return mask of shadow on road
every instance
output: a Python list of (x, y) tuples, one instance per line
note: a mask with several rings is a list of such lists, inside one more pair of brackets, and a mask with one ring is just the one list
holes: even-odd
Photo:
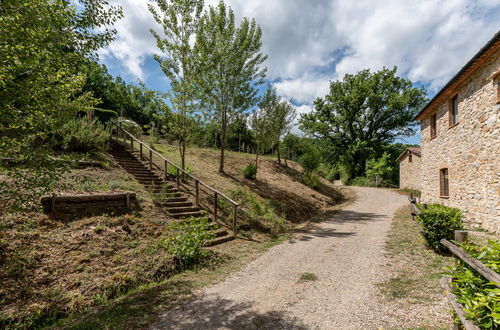
[(161, 321), (153, 326), (152, 329), (217, 329), (221, 328), (230, 329), (308, 329), (297, 320), (286, 319), (283, 312), (276, 311), (272, 311), (261, 313), (254, 310), (252, 304), (247, 302), (243, 303), (237, 303), (231, 300), (223, 299), (216, 296), (206, 295), (198, 298), (185, 306), (170, 311), (162, 317)]
[(309, 226), (305, 229), (295, 231), (294, 233), (299, 234), (300, 237), (289, 240), (289, 243), (295, 243), (299, 241), (308, 241), (314, 238), (320, 238), (339, 237), (341, 238), (353, 236), (357, 234), (356, 232), (343, 232), (333, 228), (324, 228), (324, 223), (329, 224), (340, 224), (349, 223), (364, 224), (376, 221), (382, 221), (384, 216), (374, 213), (369, 213), (346, 210), (338, 211), (326, 213), (317, 218), (316, 221), (322, 223), (323, 225), (315, 225)]

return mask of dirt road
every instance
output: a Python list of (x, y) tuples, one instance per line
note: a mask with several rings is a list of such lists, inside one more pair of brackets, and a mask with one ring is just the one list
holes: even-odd
[(406, 198), (388, 190), (362, 187), (354, 188), (357, 200), (333, 216), (330, 220), (320, 223), (311, 230), (273, 248), (221, 283), (206, 289), (187, 305), (168, 311), (153, 328), (158, 329), (376, 329), (381, 323), (380, 316), (377, 312), (375, 295), (377, 291), (376, 285), (380, 280), (379, 272), (386, 260), (383, 254), (384, 244), (393, 213), (406, 202)]

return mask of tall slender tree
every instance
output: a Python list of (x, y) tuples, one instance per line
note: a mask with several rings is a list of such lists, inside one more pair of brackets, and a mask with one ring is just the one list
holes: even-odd
[(279, 97), (275, 88), (270, 86), (269, 85), (263, 100), (262, 106), (266, 107), (269, 113), (269, 117), (271, 128), (272, 128), (270, 133), (273, 138), (273, 147), (276, 147), (278, 161), (281, 165), (280, 143), (282, 138), (291, 130), (293, 123), (297, 115), (296, 107), (288, 101)]
[(197, 73), (196, 59), (192, 42), (198, 28), (204, 5), (204, 0), (155, 0), (156, 5), (148, 4), (149, 9), (157, 23), (162, 26), (164, 35), (161, 35), (154, 30), (150, 30), (157, 42), (157, 46), (163, 55), (155, 55), (154, 57), (169, 80), (171, 87), (171, 101), (176, 111), (173, 122), (172, 128), (178, 140), (182, 169), (185, 169), (185, 153), (193, 121), (190, 117), (197, 109), (195, 82)]
[(261, 39), (262, 33), (260, 28), (253, 19), (243, 18), (240, 25), (236, 28), (233, 10), (221, 1), (216, 7), (210, 6), (207, 12), (202, 18), (195, 45), (200, 71), (198, 83), (199, 89), (202, 93), (202, 102), (208, 115), (219, 123), (221, 136), (219, 172), (224, 173), (224, 152), (226, 147), (228, 127), (235, 114), (243, 112), (254, 106), (258, 102), (257, 91), (257, 86), (263, 83), (267, 69), (260, 66), (268, 57), (261, 53)]

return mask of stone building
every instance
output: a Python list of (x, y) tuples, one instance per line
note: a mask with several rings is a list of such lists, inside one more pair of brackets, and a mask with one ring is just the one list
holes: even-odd
[(415, 118), (421, 122), (421, 174), (422, 195), (421, 199), (423, 203), (438, 203), (458, 208), (463, 211), (470, 225), (491, 231), (500, 232), (500, 30), (435, 96)]
[(399, 174), (400, 176), (399, 187), (417, 190), (421, 190), (421, 156), (420, 147), (409, 147), (395, 160), (399, 163), (400, 169)]

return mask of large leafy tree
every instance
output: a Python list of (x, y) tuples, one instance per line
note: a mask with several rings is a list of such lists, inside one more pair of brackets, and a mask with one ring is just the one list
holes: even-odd
[(311, 113), (302, 115), (300, 122), (301, 128), (315, 137), (329, 142), (335, 155), (346, 170), (350, 178), (364, 174), (366, 160), (378, 156), (375, 154), (382, 144), (393, 142), (395, 139), (412, 135), (415, 131), (415, 126), (413, 120), (416, 114), (424, 105), (426, 101), (426, 93), (424, 88), (415, 88), (410, 80), (396, 76), (396, 68), (390, 69), (385, 68), (377, 72), (371, 72), (365, 69), (356, 74), (346, 74), (342, 81), (335, 81), (330, 83), (330, 93), (324, 97), (316, 99), (314, 103), (314, 109)]
[(198, 28), (204, 4), (204, 0), (156, 0), (156, 6), (148, 3), (149, 9), (157, 23), (161, 25), (163, 32), (163, 36), (151, 28), (151, 33), (156, 38), (158, 48), (162, 54), (154, 57), (169, 80), (171, 88), (170, 99), (176, 111), (172, 118), (172, 130), (178, 141), (181, 160), (181, 167), (185, 170), (185, 153), (190, 133), (193, 129), (191, 116), (197, 109), (195, 81), (197, 73), (196, 59), (194, 55), (194, 48), (191, 42)]
[(254, 20), (243, 18), (239, 26), (236, 26), (233, 10), (221, 1), (216, 7), (210, 6), (207, 13), (202, 18), (195, 45), (200, 67), (200, 75), (197, 82), (201, 92), (201, 99), (208, 116), (219, 123), (221, 136), (220, 151), (220, 159), (219, 172), (224, 173), (224, 153), (227, 142), (227, 136), (229, 124), (238, 115), (254, 106), (258, 102), (257, 91), (257, 85), (262, 84), (267, 70), (261, 66), (268, 56), (261, 54), (261, 30)]
[(115, 31), (105, 27), (116, 21), (121, 15), (121, 9), (117, 7), (107, 7), (107, 2), (99, 0), (79, 0), (81, 7), (79, 11), (67, 0), (32, 0), (28, 1), (10, 0), (2, 0), (0, 8), (0, 92), (0, 150), (7, 154), (30, 154), (34, 143), (41, 145), (49, 132), (80, 110), (88, 109), (94, 102), (90, 94), (81, 92), (86, 76), (79, 71), (79, 67), (90, 59), (95, 58), (97, 50), (112, 40)]
[(97, 50), (108, 43), (113, 39), (115, 31), (107, 27), (121, 17), (121, 8), (108, 6), (105, 0), (79, 0), (79, 10), (68, 0), (2, 0), (0, 4), (0, 157), (13, 157), (21, 161), (22, 166), (7, 169), (0, 167), (10, 180), (0, 182), (0, 214), (9, 208), (27, 209), (31, 208), (39, 195), (47, 191), (57, 177), (57, 163), (51, 161), (47, 146), (51, 134), (66, 121), (80, 111), (89, 111), (97, 101), (89, 93), (82, 91), (86, 76), (79, 70), (81, 66), (96, 58)]

